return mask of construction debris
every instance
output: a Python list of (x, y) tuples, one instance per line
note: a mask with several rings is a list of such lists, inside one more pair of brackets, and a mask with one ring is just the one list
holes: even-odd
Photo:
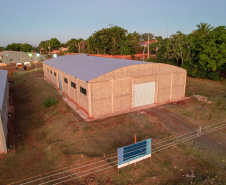
[(193, 179), (197, 176), (194, 174), (194, 172), (192, 168), (190, 173), (186, 173), (185, 176), (186, 178), (190, 178)]
[(213, 103), (209, 100), (208, 99), (208, 98), (204, 96), (198, 95), (193, 95), (193, 97), (194, 97), (199, 101), (201, 101), (209, 104)]

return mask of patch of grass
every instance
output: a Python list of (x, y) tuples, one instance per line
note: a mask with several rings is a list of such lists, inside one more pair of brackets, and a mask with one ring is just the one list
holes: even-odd
[(45, 100), (43, 102), (44, 107), (49, 107), (54, 105), (60, 102), (54, 97), (50, 97)]
[(180, 115), (184, 116), (188, 119), (192, 119), (197, 120), (204, 125), (200, 125), (202, 126), (214, 123), (215, 122), (226, 119), (226, 83), (224, 82), (216, 82), (209, 80), (205, 79), (197, 79), (189, 77), (187, 79), (186, 95), (187, 97), (191, 97), (194, 95), (199, 95), (206, 96), (210, 102), (208, 102), (210, 103), (198, 101), (195, 97), (193, 100), (186, 101), (184, 105), (172, 104), (165, 105), (164, 107), (172, 112), (177, 113)]
[[(63, 102), (57, 90), (50, 84), (41, 78), (43, 75), (41, 70), (37, 71), (25, 71), (14, 74), (13, 94), (16, 112), (15, 119), (16, 133), (19, 133), (16, 138), (17, 143), (16, 154), (10, 153), (0, 160), (0, 184), (6, 184), (53, 170), (58, 170), (58, 169), (84, 162), (107, 155), (117, 155), (117, 148), (134, 143), (134, 134), (137, 134), (137, 142), (150, 138), (157, 141), (163, 138), (168, 138), (171, 134), (159, 125), (160, 119), (151, 115), (141, 114), (137, 112), (133, 112), (90, 122), (86, 122), (82, 119)], [(211, 174), (213, 167), (203, 161), (193, 151), (189, 151), (189, 155), (186, 155), (186, 147), (181, 147), (176, 147), (153, 154), (151, 158), (137, 163), (137, 167), (131, 165), (122, 169), (110, 168), (109, 169), (97, 174), (94, 183), (111, 184), (165, 184), (168, 182), (187, 182), (182, 177), (184, 173), (194, 167), (198, 168), (197, 173), (200, 172), (202, 167), (204, 170), (209, 169)], [(43, 109), (43, 101), (50, 97), (54, 97), (59, 102), (53, 106)], [(197, 110), (195, 105), (188, 108), (190, 116), (191, 111)], [(84, 179), (78, 179), (73, 183), (82, 184)], [(173, 109), (179, 111), (178, 106), (174, 105)], [(182, 109), (185, 113), (187, 108)], [(115, 158), (109, 161), (114, 162)], [(219, 106), (222, 108), (222, 102)], [(199, 102), (195, 102), (200, 106)], [(172, 166), (176, 166), (175, 170)], [(180, 169), (184, 169), (181, 173)], [(192, 82), (190, 87), (193, 87)]]
[(167, 167), (171, 166), (170, 165), (170, 163), (171, 162), (168, 161), (164, 162), (164, 166)]

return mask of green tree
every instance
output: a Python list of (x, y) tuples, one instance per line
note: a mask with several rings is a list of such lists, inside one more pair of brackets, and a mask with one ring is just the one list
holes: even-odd
[(199, 68), (200, 69), (206, 72), (202, 77), (206, 77), (215, 80), (219, 80), (220, 75), (224, 76), (225, 78), (226, 64), (226, 31), (225, 26), (219, 26), (212, 31), (211, 30), (207, 36), (203, 38), (199, 38), (199, 39), (196, 46), (196, 52), (198, 53), (196, 59), (195, 63), (198, 64)]
[(39, 48), (41, 52), (43, 52), (48, 51), (48, 47), (46, 48), (45, 49), (46, 43), (49, 41), (41, 41), (39, 45)]
[(4, 51), (6, 49), (4, 47), (0, 47), (0, 51)]
[(76, 46), (74, 45), (70, 45), (69, 48), (69, 50), (67, 50), (71, 53), (77, 53), (78, 51)]
[(201, 23), (196, 25), (197, 29), (197, 31), (196, 29), (193, 33), (199, 36), (207, 36), (211, 30), (213, 30), (214, 27), (209, 24), (202, 22)]
[(69, 46), (77, 44), (80, 42), (78, 39), (73, 38), (71, 39), (66, 42), (66, 46)]
[(179, 31), (177, 31), (177, 33), (170, 36), (172, 37), (164, 39), (161, 40), (161, 39), (157, 42), (152, 44), (150, 48), (153, 50), (157, 51), (157, 57), (159, 62), (167, 63), (179, 66), (183, 65), (187, 62), (191, 62), (193, 54), (192, 49), (193, 48), (192, 36), (190, 36), (186, 35)]
[(131, 33), (130, 32), (127, 36), (128, 52), (126, 53), (127, 55), (130, 54), (134, 54), (141, 53), (142, 51), (142, 47), (140, 45), (141, 35), (139, 33), (135, 32)]
[[(148, 41), (148, 33), (144, 33), (140, 35), (140, 40), (143, 41)], [(152, 40), (154, 36), (153, 34), (149, 33), (149, 40)]]
[(52, 50), (55, 49), (59, 49), (61, 43), (60, 42), (57, 38), (51, 38), (50, 41), (50, 45)]
[(87, 52), (87, 41), (83, 40), (81, 41), (80, 41), (79, 45), (79, 49), (80, 51), (78, 52), (85, 53)]
[(61, 42), (60, 47), (67, 47), (66, 43), (62, 43)]
[(40, 49), (45, 51), (49, 51), (49, 46), (50, 48), (50, 50), (57, 49), (59, 49), (61, 45), (60, 41), (59, 40), (55, 38), (51, 38), (50, 40), (41, 41), (39, 45)]
[(20, 51), (20, 48), (22, 44), (18, 43), (14, 43), (7, 45), (6, 50), (19, 51)]
[(21, 45), (20, 50), (24, 52), (31, 52), (32, 48), (33, 47), (29, 44), (25, 43)]
[(110, 28), (103, 28), (103, 29), (96, 32), (90, 37), (88, 38), (87, 42), (87, 46), (88, 50), (90, 53), (109, 54), (120, 54), (122, 49), (122, 47), (121, 45), (123, 40), (127, 40), (126, 39), (127, 30), (117, 26), (113, 26)]
[(94, 46), (95, 44), (93, 38), (93, 36), (90, 36), (87, 40), (87, 51), (91, 54), (96, 54), (96, 51), (94, 47), (96, 46)]
[(157, 54), (156, 54), (158, 62), (167, 63), (171, 64), (178, 65), (186, 69), (188, 74), (193, 77), (204, 78), (208, 78), (214, 80), (219, 80), (226, 77), (226, 30), (225, 26), (220, 26), (212, 30), (211, 29), (210, 25), (204, 26), (203, 23), (201, 27), (207, 27), (206, 31), (200, 31), (200, 35), (198, 32), (187, 35), (180, 32), (178, 32), (170, 37), (159, 41), (153, 44), (153, 49), (157, 49)]

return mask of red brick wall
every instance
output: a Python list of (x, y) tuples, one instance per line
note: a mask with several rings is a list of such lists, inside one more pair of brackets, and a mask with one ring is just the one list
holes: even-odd
[[(114, 55), (100, 54), (88, 54), (91, 56), (104, 57), (108, 58), (112, 58), (125, 59), (132, 60), (131, 56), (129, 55)], [(135, 59), (142, 59), (143, 58), (143, 54), (135, 54), (134, 57), (135, 55)], [(144, 58), (146, 59), (147, 58), (147, 54), (144, 54)], [(155, 55), (150, 55), (150, 57), (155, 57)]]

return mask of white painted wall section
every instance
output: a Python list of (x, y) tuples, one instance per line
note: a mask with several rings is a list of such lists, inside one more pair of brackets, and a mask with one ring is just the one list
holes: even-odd
[(134, 102), (133, 107), (137, 107), (146, 105), (153, 104), (155, 99), (155, 82), (147, 82), (149, 83), (134, 84)]

